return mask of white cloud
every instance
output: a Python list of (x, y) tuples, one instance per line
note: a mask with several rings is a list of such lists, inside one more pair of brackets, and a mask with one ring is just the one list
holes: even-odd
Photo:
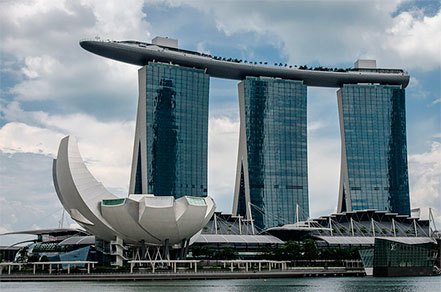
[(339, 137), (331, 138), (314, 136), (309, 138), (308, 145), (308, 166), (310, 210), (311, 217), (316, 217), (334, 212), (337, 210), (338, 191), (340, 175), (340, 144)]
[[(18, 80), (10, 90), (0, 89), (2, 94), (12, 94), (14, 100), (2, 101), (0, 116), (5, 123), (0, 129), (0, 153), (20, 164), (21, 173), (14, 173), (4, 165), (0, 165), (4, 173), (2, 187), (18, 188), (27, 195), (12, 201), (8, 196), (1, 212), (7, 208), (11, 217), (2, 220), (0, 227), (9, 230), (22, 226), (13, 217), (26, 211), (36, 217), (41, 215), (18, 203), (22, 200), (46, 196), (53, 205), (59, 207), (50, 179), (50, 157), (55, 156), (60, 138), (66, 135), (78, 136), (80, 150), (92, 173), (107, 187), (126, 191), (131, 161), (137, 89), (136, 67), (95, 56), (79, 47), (78, 42), (81, 38), (99, 35), (104, 38), (147, 40), (151, 38), (148, 19), (142, 9), (145, 3), (169, 3), (172, 7), (191, 6), (210, 15), (221, 32), (232, 35), (253, 32), (260, 41), (280, 49), (281, 55), (297, 65), (317, 61), (325, 65), (344, 63), (363, 57), (377, 58), (379, 66), (393, 66), (429, 70), (440, 66), (441, 12), (428, 17), (416, 11), (404, 12), (395, 17), (391, 16), (401, 1), (277, 1), (273, 2), (235, 1), (145, 1), (140, 0), (116, 1), (83, 0), (79, 1), (56, 1), (28, 0), (0, 2), (0, 50), (9, 58), (2, 61), (2, 72), (13, 72)], [(336, 209), (340, 161), (338, 137), (321, 136), (323, 132), (333, 131), (329, 124), (329, 103), (320, 101), (314, 104), (316, 111), (309, 128), (309, 184), (312, 215), (321, 215)], [(238, 134), (237, 103), (214, 105), (211, 110), (209, 141), (209, 192), (215, 199), (220, 210), (230, 212), (236, 168)], [(428, 195), (431, 190), (439, 197), (439, 165), (433, 163), (433, 159), (439, 159), (439, 147), (429, 152), (409, 158), (413, 206), (429, 206), (438, 204)], [(211, 95), (226, 98), (238, 95), (234, 81), (227, 81), (218, 88), (212, 88)], [(29, 109), (46, 101), (52, 107), (45, 112)], [(45, 190), (38, 189), (39, 174), (45, 171)], [(239, 49), (252, 53), (253, 48), (238, 41)], [(197, 44), (198, 50), (207, 51), (209, 42)], [(21, 182), (24, 170), (27, 174), (26, 182)], [(426, 125), (421, 124), (420, 131), (429, 129)], [(38, 212), (47, 211), (41, 203)], [(318, 104), (324, 104), (318, 116)], [(336, 112), (335, 98), (332, 104)]]
[(383, 44), (382, 51), (387, 53), (386, 56), (394, 62), (405, 61), (403, 66), (423, 69), (428, 70), (439, 67), (441, 63), (441, 10), (435, 15), (430, 17), (426, 16), (421, 17), (417, 14), (409, 12), (403, 12), (394, 18), (392, 26), (386, 30), (385, 38), (382, 40)]
[(0, 150), (6, 153), (15, 153), (19, 152), (26, 153), (35, 153), (45, 155), (56, 156), (57, 146), (57, 140), (59, 141), (62, 137), (60, 133), (55, 133), (49, 129), (34, 127), (21, 123), (12, 122), (4, 125), (0, 130)]
[[(80, 39), (99, 35), (119, 39), (150, 39), (149, 26), (142, 10), (143, 0), (115, 1), (96, 1), (92, 0), (74, 1), (49, 1), (35, 0), (33, 1), (7, 1), (0, 4), (0, 15), (2, 30), (0, 37), (2, 55), (6, 54), (15, 60), (13, 66), (19, 67), (22, 74), (19, 81), (9, 91), (17, 100), (26, 101), (37, 101), (52, 100), (57, 104), (81, 104), (92, 97), (98, 100), (113, 100), (105, 108), (101, 107), (101, 111), (115, 109), (126, 103), (127, 95), (136, 97), (137, 73), (133, 66), (104, 59), (93, 55), (83, 50), (79, 45)], [(62, 110), (70, 110), (65, 105)]]
[[(184, 3), (214, 16), (217, 28), (227, 35), (250, 32), (266, 37), (266, 42), (280, 47), (291, 63), (296, 64), (310, 63), (316, 61), (324, 65), (331, 65), (354, 61), (358, 58), (376, 58), (380, 67), (391, 66), (429, 70), (439, 67), (441, 63), (441, 11), (432, 16), (424, 16), (420, 10), (404, 11), (394, 17), (393, 14), (404, 0), (393, 0), (387, 1), (373, 0), (371, 1), (212, 1), (192, 1)], [(167, 1), (177, 5), (182, 5), (183, 1)]]
[(209, 147), (208, 151), (209, 155), (208, 162), (208, 166), (209, 176), (208, 174), (209, 195), (213, 197), (217, 205), (217, 209), (227, 212), (231, 212), (231, 208), (233, 199), (238, 149), (239, 127), (239, 122), (226, 118), (211, 118), (209, 122)]
[(198, 52), (207, 54), (211, 54), (211, 53), (206, 47), (206, 46), (205, 42), (201, 41), (203, 42), (198, 42), (196, 48), (197, 46), (196, 51)]
[(411, 198), (412, 207), (416, 208), (418, 207), (423, 209), (427, 213), (427, 208), (432, 208), (437, 220), (437, 227), (441, 226), (441, 142), (432, 142), (431, 150), (423, 153), (411, 155), (409, 157), (409, 170)]
[(72, 135), (78, 137), (80, 151), (93, 174), (108, 187), (127, 189), (133, 144), (134, 122), (102, 122), (93, 117), (83, 114), (77, 114), (61, 116), (38, 112), (25, 112), (15, 105), (2, 110), (7, 116), (11, 116), (10, 111), (20, 113), (19, 119), (29, 123), (11, 121), (0, 128), (0, 151), (7, 153), (31, 153), (47, 155), (52, 157), (56, 156), (61, 138), (67, 135)]
[(431, 105), (435, 105), (436, 104), (441, 103), (441, 97), (436, 99), (431, 103)]
[(35, 78), (40, 77), (45, 74), (49, 74), (52, 73), (53, 68), (55, 64), (56, 60), (55, 60), (49, 56), (45, 55), (44, 55), (40, 57), (26, 57), (25, 59), (25, 63), (26, 67), (22, 68), (23, 73), (28, 77), (32, 79)]
[[(134, 127), (134, 122), (101, 122), (90, 116), (82, 114), (78, 114), (62, 116), (49, 114), (42, 112), (25, 112), (15, 102), (11, 105), (0, 110), (6, 116), (10, 118), (18, 113), (17, 119), (21, 121), (11, 121), (0, 128), (0, 151), (7, 154), (22, 153), (32, 153), (55, 157), (58, 150), (58, 146), (61, 138), (67, 135), (72, 135), (78, 138), (80, 151), (92, 174), (108, 188), (114, 188), (127, 191), (129, 178), (133, 143)], [(231, 208), (235, 176), (238, 144), (238, 136), (239, 122), (233, 120), (225, 118), (210, 118), (209, 127), (209, 192), (215, 199), (220, 209), (229, 212)]]
[[(52, 183), (51, 173), (52, 161), (50, 157), (41, 154), (23, 153), (19, 152), (15, 153), (5, 153), (0, 150), (0, 230), (9, 231), (30, 230), (34, 225), (48, 228), (57, 226), (57, 221), (61, 213), (62, 207), (55, 193)], [(0, 245), (6, 245), (23, 240), (23, 236), (0, 236)]]

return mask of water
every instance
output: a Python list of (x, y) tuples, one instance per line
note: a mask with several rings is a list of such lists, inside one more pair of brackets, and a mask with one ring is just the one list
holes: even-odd
[(340, 278), (304, 278), (282, 279), (257, 279), (235, 280), (202, 280), (180, 281), (153, 281), (119, 282), (37, 282), (15, 283), (0, 283), (0, 288), (1, 292), (17, 291), (36, 292), (57, 291), (70, 292), (74, 291), (107, 292), (121, 291), (128, 292), (150, 292), (148, 291), (171, 292), (187, 291), (194, 292), (204, 291), (215, 292), (222, 291), (231, 292), (235, 291), (246, 292), (277, 291), (275, 292), (295, 291), (310, 292), (308, 291), (358, 292), (368, 291), (381, 292), (409, 292), (413, 291), (430, 292), (441, 292), (441, 277), (417, 277), (395, 278), (349, 277), (342, 277)]

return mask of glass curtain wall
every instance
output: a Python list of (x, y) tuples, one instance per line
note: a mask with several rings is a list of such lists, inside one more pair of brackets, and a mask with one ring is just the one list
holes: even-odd
[(410, 215), (407, 157), (405, 105), (405, 90), (398, 86), (376, 85), (345, 85), (338, 92), (338, 98), (342, 144), (342, 160), (339, 211), (348, 211), (370, 209), (394, 212), (401, 214)]
[[(245, 123), (244, 139), (246, 152), (240, 153), (240, 178), (236, 183), (240, 184), (239, 191), (237, 195), (238, 204), (237, 213), (246, 216), (246, 202), (244, 198), (247, 187), (249, 189), (252, 217), (257, 227), (262, 229), (308, 219), (309, 213), (307, 163), (307, 122), (306, 115), (307, 89), (303, 82), (268, 78), (247, 77), (243, 82), (244, 91), (239, 97), (244, 105), (243, 116), (240, 121)], [(300, 210), (297, 216), (296, 209)], [(244, 178), (249, 178), (248, 183)], [(244, 176), (243, 172), (249, 172)]]
[[(148, 193), (160, 196), (173, 196), (177, 198), (184, 196), (207, 196), (207, 162), (208, 140), (208, 112), (209, 90), (209, 76), (202, 70), (152, 62), (147, 65), (146, 80), (146, 127), (147, 173)], [(141, 171), (137, 171), (136, 185), (141, 185), (137, 182), (142, 179)]]

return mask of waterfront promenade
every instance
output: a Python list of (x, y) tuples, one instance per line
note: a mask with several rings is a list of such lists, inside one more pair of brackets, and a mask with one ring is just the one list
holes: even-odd
[(176, 272), (160, 271), (153, 273), (149, 272), (139, 271), (133, 273), (127, 272), (91, 272), (90, 274), (84, 273), (72, 273), (68, 274), (64, 272), (48, 274), (49, 273), (20, 273), (2, 274), (0, 277), (0, 282), (48, 281), (124, 281), (147, 280), (197, 280), (220, 279), (242, 279), (265, 278), (288, 278), (311, 277), (342, 277), (365, 276), (364, 270), (360, 269), (349, 270), (344, 268), (290, 268), (285, 270), (244, 271), (240, 270), (232, 272), (227, 270), (211, 271), (203, 271), (194, 272), (189, 270)]

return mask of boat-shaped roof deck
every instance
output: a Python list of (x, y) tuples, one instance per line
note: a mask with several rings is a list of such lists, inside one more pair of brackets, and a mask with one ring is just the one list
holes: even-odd
[(236, 59), (218, 57), (187, 50), (136, 41), (106, 41), (94, 39), (80, 41), (80, 46), (88, 51), (101, 56), (123, 62), (136, 65), (143, 66), (153, 61), (173, 64), (193, 68), (204, 69), (209, 76), (227, 79), (242, 80), (248, 76), (281, 78), (283, 79), (303, 81), (307, 86), (330, 87), (341, 87), (345, 84), (370, 84), (393, 85), (400, 85), (404, 88), (409, 84), (409, 75), (401, 69), (338, 69), (316, 68), (315, 70), (298, 68), (293, 68), (290, 66), (279, 64), (281, 66), (271, 66), (261, 62), (248, 62)]

